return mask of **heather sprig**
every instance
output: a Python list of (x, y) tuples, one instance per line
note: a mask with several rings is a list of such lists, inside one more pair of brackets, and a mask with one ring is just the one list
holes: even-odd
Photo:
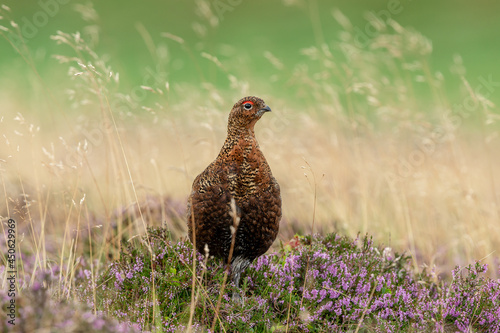
[(478, 328), (490, 332), (496, 332), (500, 331), (500, 280), (492, 280), (480, 275), (487, 272), (487, 266), (478, 262), (462, 268), (457, 266), (452, 273), (453, 279), (451, 283), (444, 288), (442, 298), (435, 302), (435, 307), (443, 307), (441, 320), (446, 323), (452, 323), (458, 327), (461, 331), (466, 331), (470, 328)]
[[(77, 302), (72, 298), (67, 298), (62, 295), (62, 288), (58, 278), (59, 266), (48, 270), (39, 270), (34, 273), (33, 284), (21, 277), (18, 278), (19, 288), (16, 292), (16, 310), (15, 325), (8, 324), (6, 312), (0, 311), (0, 332), (37, 332), (48, 331), (57, 333), (70, 332), (96, 332), (107, 333), (116, 332), (127, 333), (138, 332), (139, 325), (127, 321), (119, 322), (114, 318), (106, 315), (101, 311), (94, 312), (92, 308), (87, 305)], [(0, 305), (4, 310), (9, 305), (12, 298), (7, 295), (6, 289), (0, 288)], [(33, 261), (34, 257), (26, 257), (25, 263)], [(83, 274), (84, 269), (78, 271)]]

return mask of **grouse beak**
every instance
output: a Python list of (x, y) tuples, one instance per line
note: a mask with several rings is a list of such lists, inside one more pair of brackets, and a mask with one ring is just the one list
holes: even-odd
[(266, 106), (258, 111), (259, 116), (263, 115), (266, 112), (271, 112), (271, 108), (267, 105)]

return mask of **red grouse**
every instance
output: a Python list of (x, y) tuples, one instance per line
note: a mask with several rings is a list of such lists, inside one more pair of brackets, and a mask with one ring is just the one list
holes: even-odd
[[(209, 254), (227, 260), (231, 259), (231, 270), (234, 283), (238, 287), (241, 274), (253, 260), (266, 252), (277, 236), (281, 214), (281, 203), (280, 188), (257, 142), (254, 131), (255, 123), (267, 112), (272, 111), (262, 99), (251, 96), (240, 99), (233, 107), (229, 115), (227, 137), (218, 156), (194, 181), (188, 203), (187, 215), (189, 236), (199, 252), (204, 253), (207, 245)], [(235, 232), (234, 243), (232, 247), (233, 231)]]

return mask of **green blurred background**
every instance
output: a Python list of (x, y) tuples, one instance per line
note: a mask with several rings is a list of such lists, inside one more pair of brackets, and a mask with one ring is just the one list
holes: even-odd
[[(228, 88), (229, 83), (225, 75), (221, 75), (214, 64), (200, 56), (200, 50), (216, 55), (228, 69), (238, 68), (239, 75), (250, 75), (262, 80), (263, 87), (277, 94), (286, 94), (287, 75), (283, 74), (271, 83), (270, 78), (277, 71), (263, 55), (268, 50), (283, 63), (285, 69), (291, 69), (296, 63), (306, 61), (300, 50), (324, 42), (329, 45), (339, 39), (340, 25), (333, 19), (332, 9), (337, 8), (347, 16), (355, 26), (363, 30), (367, 23), (364, 14), (368, 11), (379, 12), (388, 10), (388, 6), (397, 6), (398, 13), (390, 16), (404, 27), (412, 27), (431, 40), (433, 47), (431, 62), (433, 70), (439, 70), (447, 77), (455, 54), (461, 55), (467, 72), (465, 76), (474, 85), (480, 76), (487, 77), (491, 74), (494, 81), (500, 81), (500, 1), (488, 0), (471, 1), (459, 0), (432, 1), (428, 0), (416, 0), (389, 1), (385, 0), (331, 1), (210, 1), (212, 11), (218, 15), (218, 25), (211, 27), (210, 21), (203, 18), (203, 11), (198, 1), (96, 1), (92, 4), (98, 16), (94, 23), (85, 22), (80, 13), (75, 12), (75, 7), (86, 2), (63, 0), (43, 0), (39, 1), (4, 1), (12, 9), (9, 19), (3, 10), (1, 25), (9, 27), (11, 18), (29, 33), (26, 39), (37, 68), (45, 82), (56, 86), (66, 74), (64, 67), (54, 67), (57, 63), (50, 55), (64, 53), (64, 49), (49, 38), (59, 30), (69, 32), (81, 31), (87, 25), (97, 24), (99, 31), (99, 39), (95, 47), (97, 53), (109, 60), (110, 66), (120, 73), (121, 84), (133, 86), (139, 84), (148, 70), (164, 70), (170, 83), (187, 83), (196, 85), (200, 80), (213, 82), (217, 88)], [(12, 91), (24, 98), (29, 95), (32, 73), (29, 67), (5, 39), (0, 38), (0, 65), (1, 89)], [(153, 55), (149, 52), (143, 36), (138, 32), (146, 30), (161, 52)], [(160, 35), (165, 31), (184, 38), (186, 48)], [(193, 27), (206, 27), (204, 36), (195, 33)], [(157, 68), (158, 57), (163, 57), (165, 68)], [(26, 26), (34, 22), (38, 22), (35, 33)], [(489, 96), (495, 103), (500, 102), (499, 96)], [(40, 11), (46, 11), (46, 21)]]

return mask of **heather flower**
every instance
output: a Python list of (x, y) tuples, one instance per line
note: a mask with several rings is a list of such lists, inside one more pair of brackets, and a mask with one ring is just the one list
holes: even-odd
[[(332, 235), (296, 238), (304, 244), (259, 257), (249, 268), (243, 279), (244, 304), (232, 302), (231, 294), (234, 286), (229, 284), (223, 294), (220, 311), (215, 318), (214, 305), (218, 301), (226, 266), (220, 261), (211, 258), (205, 266), (205, 258), (199, 253), (194, 259), (196, 264), (195, 285), (196, 302), (193, 327), (210, 327), (214, 319), (218, 328), (221, 321), (227, 331), (267, 331), (288, 327), (289, 331), (324, 331), (341, 332), (355, 329), (362, 319), (361, 328), (377, 327), (377, 331), (387, 332), (439, 330), (450, 326), (459, 331), (466, 331), (473, 327), (480, 330), (499, 331), (500, 282), (483, 277), (487, 267), (478, 263), (465, 268), (455, 268), (452, 283), (436, 286), (431, 275), (422, 274), (415, 276), (408, 269), (408, 257), (396, 253), (389, 256), (375, 246), (369, 237), (353, 239)], [(144, 245), (145, 240), (129, 245), (120, 260), (109, 265), (108, 270), (99, 276), (96, 292), (99, 296), (97, 307), (105, 314), (128, 320), (139, 325), (142, 330), (152, 330), (160, 324), (165, 331), (184, 330), (191, 302), (193, 254), (190, 242), (172, 242), (164, 229), (148, 230), (154, 257)], [(87, 303), (92, 301), (92, 288), (83, 289)], [(119, 284), (121, 289), (107, 287)]]

